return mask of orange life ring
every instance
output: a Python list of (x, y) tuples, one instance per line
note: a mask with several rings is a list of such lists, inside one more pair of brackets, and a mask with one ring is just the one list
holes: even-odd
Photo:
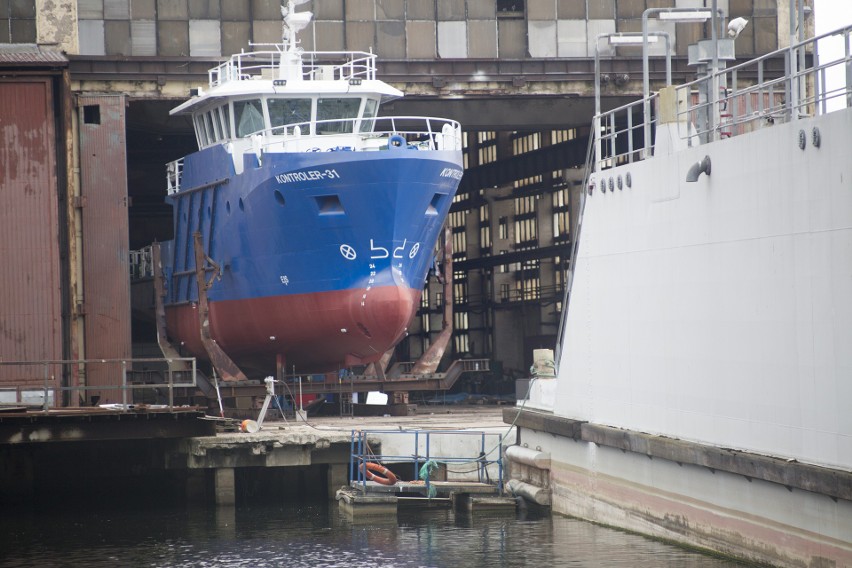
[(398, 478), (389, 470), (380, 464), (372, 462), (361, 463), (360, 469), (365, 475), (366, 481), (374, 481), (380, 484), (390, 486), (396, 484)]

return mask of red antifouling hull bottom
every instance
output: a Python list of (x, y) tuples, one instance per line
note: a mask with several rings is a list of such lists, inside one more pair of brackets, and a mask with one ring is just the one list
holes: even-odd
[[(373, 288), (239, 300), (210, 302), (210, 326), (212, 338), (246, 373), (274, 374), (277, 355), (283, 355), (288, 372), (308, 373), (329, 371), (344, 366), (366, 364), (375, 361), (403, 338), (419, 304), (421, 291), (404, 287), (387, 286)], [(200, 339), (198, 310), (196, 304), (166, 307), (167, 328), (170, 340), (186, 353), (206, 361), (207, 357)]]

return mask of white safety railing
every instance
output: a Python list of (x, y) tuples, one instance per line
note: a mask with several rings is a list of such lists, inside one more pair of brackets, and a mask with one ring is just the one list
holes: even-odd
[[(830, 112), (838, 107), (852, 107), (852, 25), (770, 53), (677, 87), (678, 100), (687, 100), (687, 107), (679, 111), (678, 120), (687, 126), (681, 132), (682, 139), (692, 146), (739, 135), (780, 122), (790, 121)], [(644, 149), (643, 101), (639, 100), (595, 116), (593, 131), (595, 138), (595, 171), (643, 159), (652, 155), (651, 149)], [(820, 56), (820, 46), (826, 42), (842, 43), (841, 54), (830, 59)], [(810, 55), (810, 65), (801, 68), (802, 52)], [(713, 85), (718, 85), (719, 93), (715, 101), (709, 95)], [(649, 97), (652, 108), (659, 97), (655, 94)], [(651, 131), (656, 132), (657, 118), (652, 118)], [(777, 71), (779, 60), (783, 60), (783, 72)]]
[[(462, 134), (460, 125), (457, 121), (442, 118), (401, 116), (397, 117), (357, 118), (325, 120), (284, 125), (252, 134), (247, 137), (262, 136), (264, 147), (281, 143), (283, 139), (296, 138), (302, 141), (323, 141), (323, 146), (334, 146), (334, 137), (363, 141), (380, 139), (393, 146), (403, 146), (409, 149), (426, 150), (462, 150)], [(346, 148), (352, 150), (373, 149), (360, 146)]]
[[(348, 80), (353, 79), (376, 80), (376, 56), (370, 53), (354, 51), (326, 52), (300, 52), (294, 52), (301, 58), (302, 80)], [(211, 88), (235, 81), (251, 80), (255, 78), (266, 78), (272, 80), (279, 78), (279, 71), (290, 63), (289, 58), (295, 53), (281, 49), (280, 51), (263, 51), (235, 54), (227, 61), (209, 71), (209, 84)]]
[(133, 250), (129, 251), (129, 255), (130, 275), (132, 280), (136, 280), (151, 277), (153, 277), (153, 259), (151, 246), (150, 245), (138, 250)]
[(184, 159), (180, 158), (167, 164), (167, 194), (171, 195), (180, 191), (183, 169)]

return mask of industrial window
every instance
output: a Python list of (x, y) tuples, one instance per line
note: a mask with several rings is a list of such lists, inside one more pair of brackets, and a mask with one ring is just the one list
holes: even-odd
[(497, 139), (496, 132), (492, 131), (481, 131), (477, 133), (477, 140), (479, 145), (478, 154), (478, 164), (481, 165), (494, 162), (497, 160)]
[(421, 331), (427, 333), (431, 332), (431, 325), (430, 316), (428, 313), (424, 313), (421, 317)]
[(421, 300), (421, 308), (426, 309), (430, 308), (429, 307), (429, 292), (428, 287), (422, 291)]
[(83, 120), (85, 124), (101, 124), (100, 115), (100, 105), (85, 105), (83, 108)]
[(551, 143), (556, 144), (576, 139), (576, 129), (567, 129), (565, 130), (555, 130), (551, 131)]
[(525, 178), (518, 179), (513, 182), (513, 187), (518, 188), (530, 186), (542, 183), (542, 175), (538, 175), (532, 176)]
[(523, 15), (525, 0), (497, 0), (497, 13), (498, 17), (517, 17)]
[(537, 234), (536, 230), (537, 226), (535, 218), (525, 218), (523, 219), (516, 219), (514, 222), (514, 240), (515, 244), (528, 244), (537, 240)]
[(480, 227), (480, 244), (481, 252), (486, 254), (490, 253), (490, 250), (492, 246), (492, 242), (490, 229), (490, 225), (484, 225)]
[(531, 196), (518, 197), (514, 199), (514, 211), (516, 215), (534, 214), (536, 211), (537, 196)]
[(502, 283), (500, 286), (500, 299), (503, 303), (509, 301), (510, 297), (510, 288), (508, 283)]
[(555, 209), (559, 209), (568, 208), (570, 201), (570, 197), (569, 190), (567, 187), (556, 190), (552, 194), (552, 204)]
[(452, 234), (453, 250), (453, 258), (456, 259), (462, 256), (466, 256), (467, 247), (466, 238), (466, 234), (463, 228), (459, 230), (454, 229)]
[(466, 222), (467, 211), (454, 211), (449, 214), (449, 224), (451, 228), (462, 228), (465, 226)]
[(516, 134), (512, 141), (513, 145), (513, 155), (519, 155), (537, 150), (541, 148), (541, 134), (539, 132), (523, 135)]
[(483, 224), (489, 222), (490, 218), (490, 210), (488, 204), (484, 204), (479, 207), (479, 211), (480, 223)]
[(534, 277), (526, 278), (516, 282), (516, 289), (520, 298), (524, 300), (536, 300), (540, 298), (540, 278), (537, 276)]
[(494, 162), (497, 160), (497, 150), (496, 145), (490, 145), (488, 146), (480, 147), (478, 152), (479, 160), (479, 165), (482, 165)]
[(454, 324), (454, 330), (465, 330), (469, 329), (468, 314), (467, 312), (460, 312), (458, 311), (453, 314)]
[(554, 238), (566, 238), (569, 233), (569, 213), (566, 209), (561, 211), (555, 211), (553, 215), (553, 234)]
[(498, 224), (498, 239), (508, 239), (508, 221), (507, 217), (500, 217)]
[(454, 278), (453, 284), (454, 304), (460, 304), (467, 303), (468, 299), (467, 286), (467, 273), (463, 271), (454, 271), (453, 279)]
[(13, 43), (36, 43), (37, 39), (36, 28), (36, 0), (16, 0), (14, 1), (0, 1), (0, 44)]
[(469, 352), (469, 333), (460, 333), (454, 335), (454, 345), (456, 353), (465, 353)]

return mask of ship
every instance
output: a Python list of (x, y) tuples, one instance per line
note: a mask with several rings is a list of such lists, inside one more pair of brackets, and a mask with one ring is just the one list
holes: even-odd
[(173, 208), (174, 239), (159, 244), (160, 298), (158, 338), (165, 351), (211, 361), (225, 379), (245, 378), (248, 372), (262, 377), (285, 369), (301, 373), (328, 371), (375, 362), (403, 338), (418, 307), (428, 272), (435, 265), (437, 240), (463, 173), (461, 125), (453, 120), (428, 117), (378, 116), (379, 105), (403, 96), (402, 92), (377, 78), (376, 56), (368, 52), (308, 52), (299, 47), (298, 34), (313, 17), (291, 0), (283, 9), (283, 44), (236, 54), (210, 71), (208, 88), (193, 90), (191, 98), (171, 111), (171, 116), (187, 115), (192, 121), (199, 150), (167, 165), (167, 200)]
[[(852, 81), (849, 74), (850, 27), (726, 68), (717, 60), (699, 60), (709, 71), (690, 84), (670, 87), (595, 117), (589, 163), (560, 337), (553, 350), (540, 353), (525, 397), (503, 415), (518, 428), (518, 444), (508, 448), (512, 490), (556, 512), (764, 565), (783, 566), (852, 566), (852, 192)], [(830, 59), (816, 47), (824, 40), (847, 46), (838, 59)], [(833, 86), (825, 78), (839, 69), (841, 81)], [(771, 71), (773, 63), (785, 62), (782, 71)], [(725, 52), (712, 46), (704, 53)]]

